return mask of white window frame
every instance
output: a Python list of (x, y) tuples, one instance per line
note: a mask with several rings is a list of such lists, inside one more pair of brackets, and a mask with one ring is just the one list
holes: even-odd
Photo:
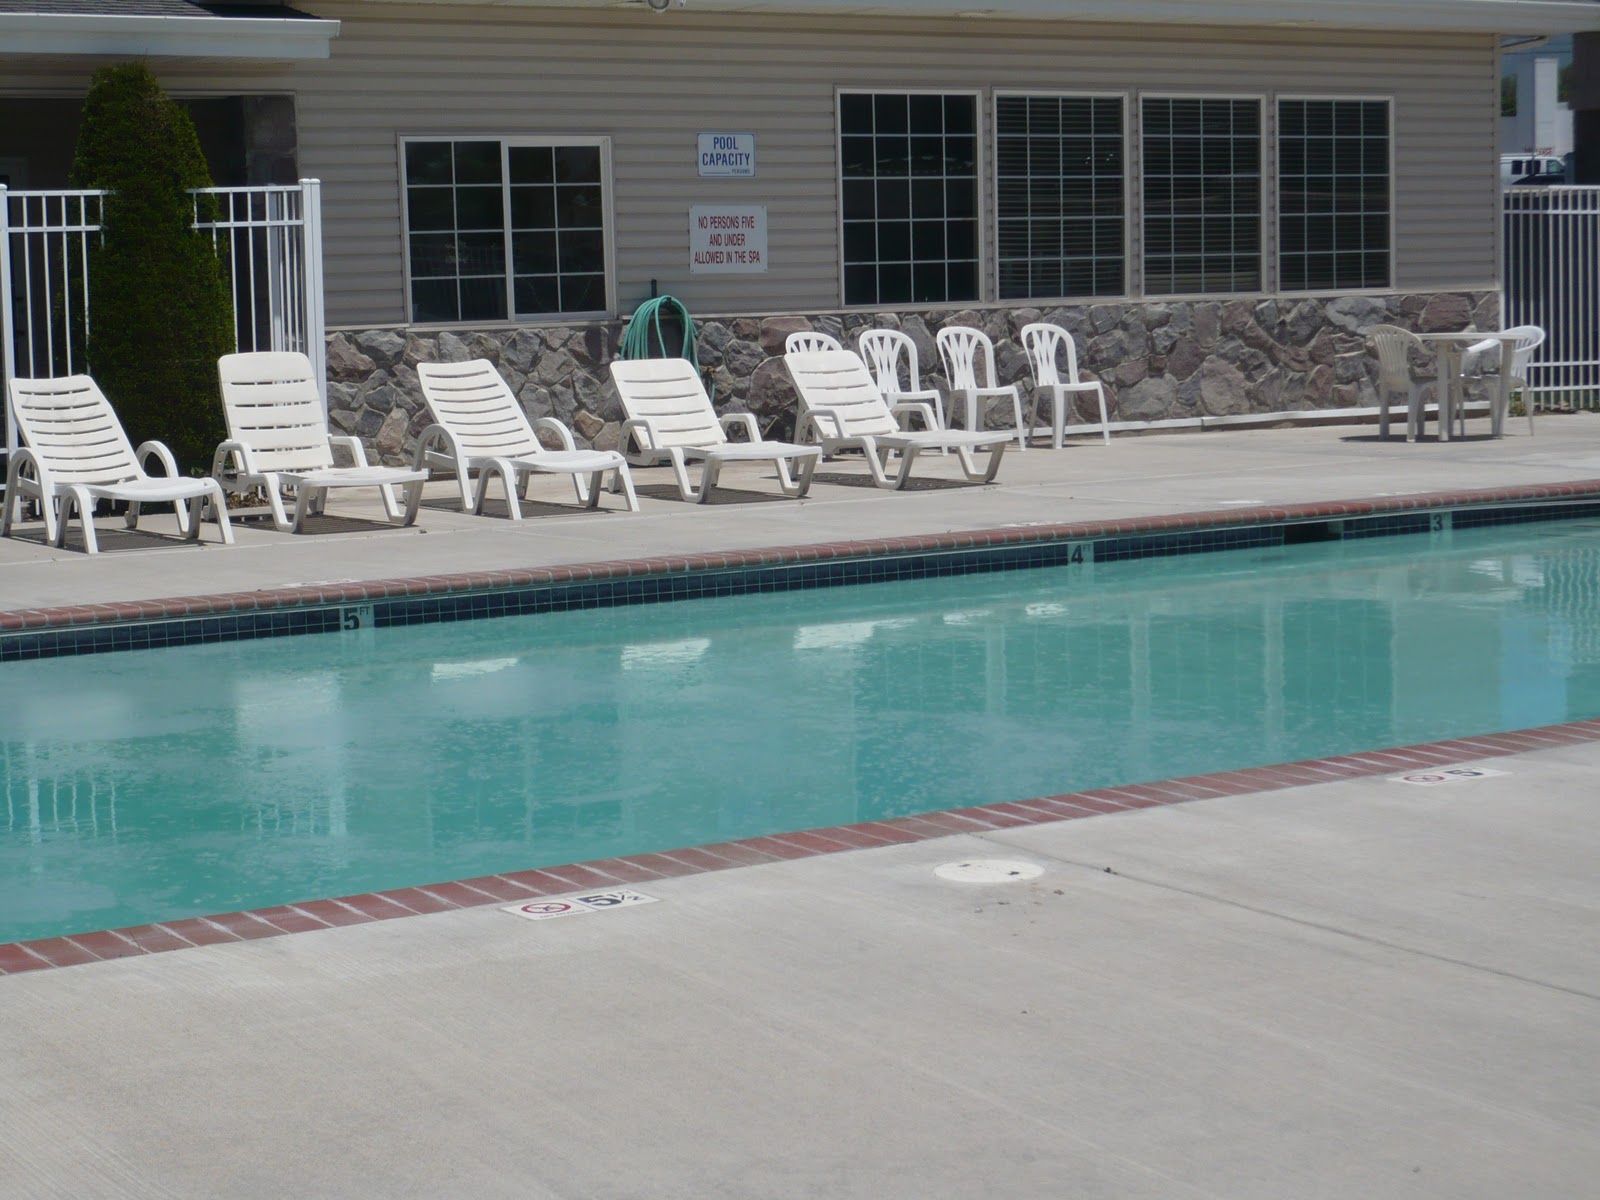
[[(615, 193), (611, 137), (603, 134), (532, 134), (450, 133), (408, 133), (397, 137), (397, 162), (401, 209), (401, 231), (403, 278), (403, 308), (409, 325), (430, 328), (477, 328), (496, 325), (552, 324), (612, 318), (616, 313)], [(506, 318), (444, 322), (413, 322), (409, 188), (406, 176), (406, 146), (418, 142), (474, 142), (498, 142), (501, 154), (501, 180), (505, 246)], [(518, 147), (560, 147), (565, 146), (597, 147), (600, 153), (600, 179), (602, 198), (605, 308), (519, 316), (515, 309), (515, 275), (512, 249), (509, 151)]]
[[(1273, 205), (1271, 220), (1271, 260), (1274, 286), (1286, 297), (1307, 298), (1350, 295), (1387, 295), (1396, 291), (1396, 224), (1397, 196), (1396, 117), (1398, 106), (1394, 94), (1370, 94), (1280, 93), (1271, 97), (1271, 194)], [(1283, 287), (1281, 231), (1279, 221), (1281, 214), (1281, 133), (1279, 103), (1284, 101), (1382, 102), (1388, 105), (1388, 175), (1389, 193), (1388, 216), (1388, 284), (1381, 288), (1287, 289)]]
[[(1269, 255), (1268, 228), (1275, 220), (1275, 205), (1270, 203), (1275, 191), (1268, 173), (1268, 148), (1274, 141), (1267, 123), (1276, 106), (1268, 104), (1272, 97), (1264, 92), (1230, 93), (1203, 93), (1148, 90), (1134, 94), (1137, 125), (1132, 131), (1131, 151), (1138, 161), (1130, 165), (1137, 182), (1138, 233), (1136, 262), (1138, 273), (1135, 294), (1144, 299), (1175, 300), (1203, 300), (1262, 297), (1271, 294), (1269, 274), (1275, 259)], [(1144, 224), (1148, 214), (1144, 152), (1145, 125), (1143, 104), (1147, 100), (1250, 101), (1257, 103), (1259, 136), (1258, 159), (1260, 224), (1257, 249), (1260, 259), (1259, 289), (1247, 291), (1169, 293), (1150, 291), (1145, 265), (1147, 253)]]
[(992, 200), (995, 271), (993, 294), (997, 302), (1009, 302), (1000, 297), (999, 275), (1000, 259), (998, 223), (1000, 219), (999, 184), (999, 137), (998, 103), (1002, 98), (1120, 100), (1122, 110), (1121, 135), (1123, 146), (1123, 289), (1122, 293), (1093, 296), (1035, 296), (1010, 298), (1010, 302), (1025, 300), (1049, 303), (1109, 303), (1125, 301), (1133, 295), (1135, 265), (1133, 252), (1134, 244), (1132, 228), (1136, 209), (1134, 191), (1134, 153), (1131, 141), (1132, 127), (1129, 96), (1128, 92), (1042, 89), (998, 89), (994, 91), (995, 116), (991, 150), (993, 169), (990, 173)]
[[(834, 131), (833, 136), (836, 218), (838, 296), (841, 307), (848, 311), (880, 311), (891, 307), (897, 311), (930, 311), (949, 308), (953, 305), (987, 303), (990, 292), (989, 269), (985, 232), (989, 219), (987, 200), (989, 190), (984, 185), (985, 173), (993, 174), (986, 159), (986, 90), (981, 88), (896, 87), (884, 84), (835, 86), (833, 101)], [(971, 300), (953, 299), (934, 302), (847, 304), (845, 300), (844, 215), (844, 185), (842, 155), (842, 98), (846, 95), (922, 95), (971, 97), (974, 105), (975, 169), (974, 192), (974, 235), (976, 254), (975, 296)]]

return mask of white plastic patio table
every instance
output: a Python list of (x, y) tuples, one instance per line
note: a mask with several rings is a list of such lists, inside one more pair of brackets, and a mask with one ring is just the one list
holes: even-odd
[[(1500, 342), (1501, 357), (1500, 368), (1502, 382), (1509, 378), (1510, 361), (1516, 336), (1499, 331), (1458, 331), (1453, 332), (1425, 332), (1417, 335), (1422, 341), (1436, 345), (1437, 369), (1440, 391), (1439, 441), (1449, 441), (1451, 417), (1464, 405), (1465, 399), (1460, 369), (1464, 347), (1487, 340)], [(1491, 405), (1492, 422), (1491, 437), (1503, 437), (1504, 405)]]

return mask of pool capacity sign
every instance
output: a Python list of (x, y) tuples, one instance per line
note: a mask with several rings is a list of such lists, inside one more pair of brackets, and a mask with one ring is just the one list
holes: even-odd
[(755, 135), (748, 133), (702, 133), (697, 136), (697, 169), (700, 177), (729, 177), (746, 178), (755, 176)]
[(690, 268), (692, 274), (711, 273), (761, 273), (767, 271), (767, 222), (765, 206), (733, 205), (691, 206), (689, 216)]

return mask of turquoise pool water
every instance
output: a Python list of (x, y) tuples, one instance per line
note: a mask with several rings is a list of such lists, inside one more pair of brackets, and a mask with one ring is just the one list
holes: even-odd
[(1198, 555), (15, 663), (1, 667), (0, 941), (149, 922), (798, 829), (1600, 716), (1600, 522), (1572, 522)]

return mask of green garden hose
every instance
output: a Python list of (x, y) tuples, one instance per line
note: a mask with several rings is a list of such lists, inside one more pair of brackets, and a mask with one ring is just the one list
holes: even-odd
[[(660, 295), (644, 300), (635, 311), (622, 337), (619, 350), (623, 359), (640, 359), (652, 357), (680, 357), (686, 359), (700, 372), (696, 348), (696, 330), (687, 308), (671, 295)], [(683, 330), (682, 346), (676, 355), (667, 347), (661, 324), (663, 310), (677, 317)], [(714, 400), (714, 386), (708, 380), (708, 389)], [(652, 333), (654, 337), (655, 353), (651, 347)]]

